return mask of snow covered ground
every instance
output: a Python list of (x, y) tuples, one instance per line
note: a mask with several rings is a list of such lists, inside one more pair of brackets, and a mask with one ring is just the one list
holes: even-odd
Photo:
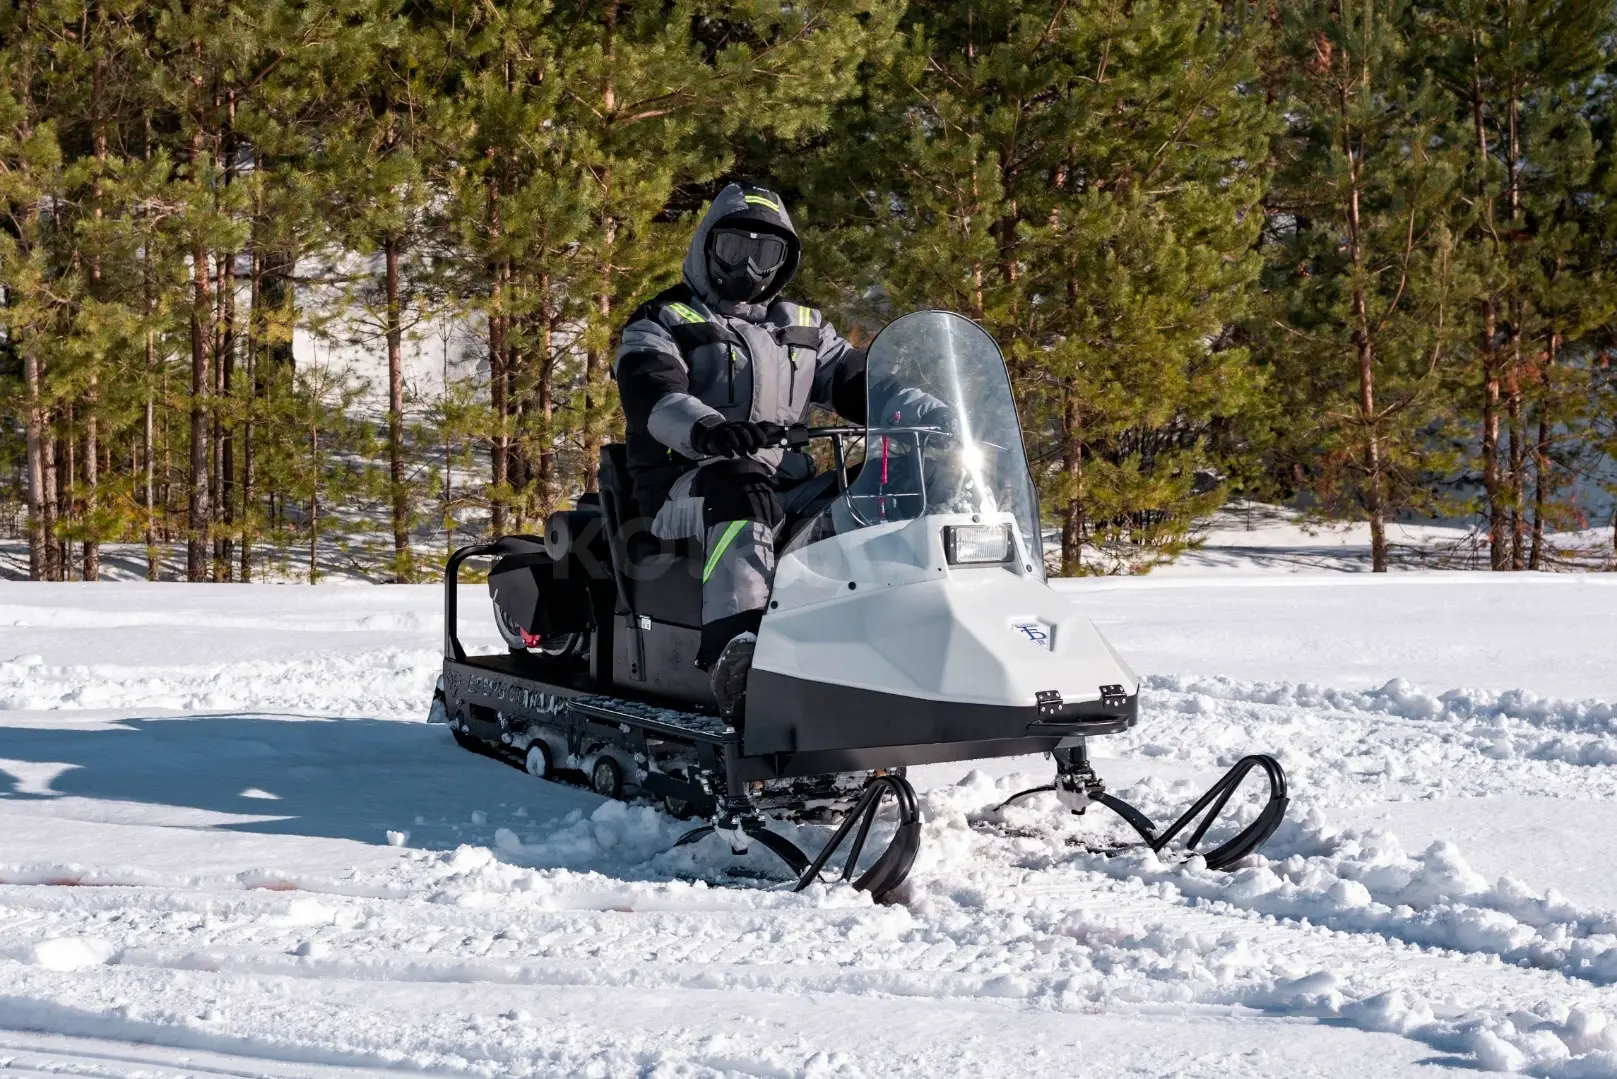
[[(1105, 858), (1084, 847), (1121, 834), (1103, 816), (1062, 817), (1048, 796), (996, 813), (1007, 793), (1048, 778), (1048, 761), (1026, 759), (916, 770), (928, 820), (922, 855), (900, 902), (882, 907), (840, 886), (794, 895), (765, 880), (731, 879), (720, 843), (666, 852), (684, 826), (647, 806), (619, 806), (461, 751), (422, 718), (438, 665), (438, 588), (0, 584), (0, 1074), (340, 1076), (395, 1072), (494, 1075), (1415, 1076), (1493, 1068), (1553, 1077), (1617, 1076), (1617, 677), (1611, 661), (1617, 577), (1228, 573), (1064, 583), (1147, 679), (1139, 728), (1095, 745), (1097, 766), (1121, 795), (1166, 818), (1245, 751), (1274, 751), (1293, 779), (1293, 812), (1264, 852), (1228, 874), (1137, 853)], [(482, 589), (466, 589), (462, 618), (482, 618)], [(464, 637), (492, 647), (492, 625), (478, 621)]]

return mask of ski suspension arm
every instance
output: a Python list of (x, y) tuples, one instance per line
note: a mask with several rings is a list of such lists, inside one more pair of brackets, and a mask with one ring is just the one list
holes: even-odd
[(847, 882), (852, 876), (876, 815), (880, 810), (884, 794), (892, 793), (898, 812), (898, 829), (887, 847), (872, 866), (853, 883), (856, 889), (867, 891), (877, 900), (897, 887), (906, 879), (919, 847), (921, 820), (915, 790), (902, 775), (885, 774), (872, 777), (858, 801), (820, 853), (802, 874), (795, 890), (800, 891), (819, 879), (820, 872), (857, 824), (857, 830), (840, 878)]

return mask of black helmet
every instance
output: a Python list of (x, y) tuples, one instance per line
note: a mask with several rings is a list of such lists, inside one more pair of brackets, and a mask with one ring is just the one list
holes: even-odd
[(793, 237), (756, 220), (733, 218), (720, 222), (708, 234), (705, 254), (708, 277), (715, 291), (721, 298), (740, 303), (751, 302), (769, 294), (777, 276), (790, 260)]

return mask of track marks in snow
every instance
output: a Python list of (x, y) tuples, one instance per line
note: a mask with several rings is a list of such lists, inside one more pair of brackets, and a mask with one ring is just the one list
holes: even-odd
[[(0, 970), (19, 996), (0, 1004), (0, 1026), (51, 1000), (98, 1018), (83, 1033), (132, 1038), (136, 1028), (206, 1046), (232, 1029), (250, 1029), (255, 1051), (372, 1066), (520, 1074), (550, 1070), (637, 1074), (656, 1069), (794, 1074), (876, 1071), (883, 1061), (752, 1031), (715, 1039), (688, 1009), (816, 998), (841, 1015), (914, 1016), (956, 1008), (1066, 1017), (1182, 1009), (1313, 1017), (1403, 1036), (1488, 1066), (1565, 1079), (1617, 1072), (1617, 917), (1507, 878), (1490, 884), (1449, 844), (1410, 852), (1388, 831), (1334, 826), (1334, 807), (1530, 789), (1588, 798), (1617, 796), (1617, 723), (1609, 703), (1476, 693), (1427, 694), (1397, 681), (1372, 692), (1192, 677), (1148, 679), (1139, 729), (1095, 744), (1097, 751), (1173, 766), (1121, 793), (1159, 819), (1171, 818), (1205, 782), (1171, 777), (1223, 768), (1247, 750), (1274, 749), (1293, 777), (1295, 812), (1262, 855), (1228, 875), (1139, 853), (1104, 859), (1073, 845), (1125, 837), (1100, 815), (1065, 819), (1047, 798), (996, 815), (990, 808), (1018, 785), (980, 776), (926, 793), (928, 834), (903, 906), (879, 907), (841, 887), (791, 895), (758, 882), (715, 888), (723, 852), (662, 853), (683, 826), (646, 807), (611, 806), (496, 834), (486, 847), (411, 852), (392, 866), (337, 880), (285, 872), (188, 879), (104, 866), (0, 866)], [(431, 649), (375, 649), (300, 660), (203, 667), (53, 667), (27, 659), (0, 664), (0, 707), (209, 709), (418, 716), (440, 662)], [(581, 1012), (586, 999), (611, 1009), (617, 1036), (603, 1040)], [(642, 999), (678, 1008), (633, 1027), (623, 1009)], [(444, 768), (493, 767), (444, 746)], [(910, 1041), (917, 1069), (942, 1061)], [(1029, 1060), (1025, 1071), (1066, 1070)]]
[(1348, 691), (1303, 684), (1242, 682), (1221, 677), (1157, 676), (1146, 679), (1142, 689), (1142, 721), (1136, 729), (1105, 741), (1100, 750), (1114, 755), (1177, 761), (1199, 767), (1225, 766), (1258, 746), (1271, 750), (1286, 768), (1295, 788), (1323, 805), (1343, 806), (1374, 802), (1539, 791), (1565, 797), (1604, 799), (1617, 796), (1617, 706), (1604, 700), (1556, 700), (1518, 690), (1505, 693), (1457, 690), (1435, 696), (1396, 679), (1378, 690)]
[[(980, 1004), (1062, 1014), (1177, 1007), (1238, 1009), (1335, 1020), (1552, 1076), (1601, 1075), (1617, 1038), (1604, 1016), (1617, 1013), (1617, 992), (1554, 967), (1514, 966), (1483, 937), (1466, 948), (1428, 946), (1410, 931), (1412, 904), (1370, 920), (1378, 895), (1418, 901), (1429, 912), (1489, 893), (1442, 847), (1411, 859), (1393, 845), (1296, 828), (1275, 860), (1260, 858), (1233, 874), (1208, 874), (1194, 862), (1171, 866), (1143, 853), (1105, 860), (1074, 849), (1068, 840), (1094, 837), (1096, 820), (1051, 817), (1024, 806), (1026, 835), (983, 831), (982, 818), (1014, 785), (977, 776), (926, 795), (930, 843), (903, 905), (880, 907), (842, 887), (798, 895), (760, 887), (712, 888), (701, 882), (645, 879), (669, 870), (644, 864), (637, 879), (516, 864), (523, 856), (542, 861), (549, 847), (418, 852), (391, 872), (385, 898), (250, 891), (202, 893), (161, 887), (51, 890), (19, 886), (0, 889), (0, 963), (41, 992), (76, 999), (102, 981), (171, 994), (183, 987), (267, 1008), (291, 1030), (361, 1056), (384, 1049), (299, 1011), (343, 995), (371, 1026), (404, 1021), (398, 1044), (415, 1066), (463, 1066), (496, 1073), (520, 1070), (528, 1028), (484, 1013), (470, 1052), (466, 1035), (386, 1011), (377, 1001), (426, 994), (464, 1009), (502, 991), (507, 999), (601, 993), (659, 999), (858, 998)], [(555, 825), (573, 858), (590, 835), (614, 837), (598, 854), (608, 863), (666, 827), (659, 814), (610, 804), (590, 818)], [(41, 943), (93, 939), (110, 931), (120, 945), (97, 969), (40, 962)], [(678, 1025), (657, 1048), (662, 1061), (709, 1059)], [(640, 1043), (603, 1073), (631, 1071), (651, 1043)], [(208, 1023), (205, 1009), (168, 1014), (185, 1028)], [(811, 1054), (782, 1054), (775, 1061), (795, 1075)], [(577, 1067), (584, 1056), (551, 1056), (552, 1065)], [(732, 1064), (764, 1051), (752, 1044)], [(1600, 914), (1580, 912), (1590, 931)]]
[(152, 1044), (16, 1030), (0, 1030), (0, 1076), (43, 1077), (79, 1076), (88, 1079), (256, 1079), (352, 1079), (398, 1073), (309, 1061), (287, 1061), (219, 1052), (195, 1046)]
[(433, 649), (384, 648), (317, 655), (296, 662), (252, 661), (206, 665), (131, 667), (112, 664), (49, 666), (37, 656), (27, 655), (0, 662), (0, 711), (114, 709), (201, 711), (249, 710), (256, 713), (287, 712), (307, 715), (423, 717), (443, 660)]
[[(1096, 829), (1087, 819), (1057, 818), (1053, 798), (1044, 796), (1002, 811), (992, 808), (1015, 784), (1001, 781), (986, 800), (986, 776), (962, 783), (953, 808), (1017, 848), (1019, 863), (1033, 874), (1015, 889), (1025, 906), (1037, 909), (1052, 896), (1068, 896), (1103, 923), (1120, 917), (1106, 939), (1211, 984), (1244, 968), (1258, 973), (1240, 994), (1199, 991), (1194, 999), (1346, 1021), (1364, 1029), (1405, 1034), (1443, 1051), (1467, 1053), (1485, 1067), (1551, 1076), (1617, 1075), (1617, 992), (1617, 913), (1574, 905), (1554, 893), (1540, 894), (1508, 876), (1491, 886), (1469, 868), (1452, 844), (1438, 843), (1412, 857), (1385, 831), (1336, 829), (1316, 810), (1283, 825), (1264, 852), (1230, 873), (1208, 872), (1198, 859), (1166, 863), (1143, 849), (1108, 858), (1075, 850), (1073, 844)], [(1146, 783), (1121, 793), (1160, 818), (1178, 804), (1159, 783)], [(1142, 887), (1154, 903), (1110, 906), (1095, 878)], [(951, 792), (934, 790), (928, 806), (937, 814)], [(1041, 810), (1050, 824), (1042, 833), (1035, 827)]]

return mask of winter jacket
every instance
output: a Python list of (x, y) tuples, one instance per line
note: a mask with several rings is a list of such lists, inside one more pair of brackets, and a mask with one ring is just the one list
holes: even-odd
[[(850, 346), (816, 309), (778, 298), (798, 267), (801, 247), (781, 198), (768, 190), (731, 184), (718, 195), (696, 228), (683, 264), (683, 281), (636, 308), (623, 331), (613, 366), (626, 419), (628, 464), (642, 512), (653, 512), (674, 479), (697, 464), (698, 456), (689, 439), (698, 421), (748, 420), (786, 425), (803, 421), (811, 403), (828, 407), (852, 422), (865, 422), (865, 353)], [(720, 300), (709, 284), (706, 253), (708, 235), (720, 223), (754, 223), (788, 238), (788, 256), (767, 294), (751, 304)], [(763, 449), (753, 457), (772, 471), (780, 466), (782, 450)]]

